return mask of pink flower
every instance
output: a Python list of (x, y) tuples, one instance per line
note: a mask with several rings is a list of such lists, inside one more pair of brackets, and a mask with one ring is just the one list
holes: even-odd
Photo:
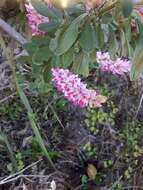
[(112, 60), (108, 52), (104, 53), (100, 52), (97, 52), (97, 61), (99, 64), (99, 69), (104, 72), (110, 72), (115, 75), (123, 75), (130, 72), (131, 66), (130, 61), (121, 59), (119, 58), (115, 60)]
[(103, 105), (100, 105), (106, 101), (106, 99), (105, 97), (100, 95), (94, 90), (87, 89), (87, 85), (83, 83), (79, 77), (68, 70), (61, 69), (59, 68), (55, 68), (57, 69), (52, 69), (52, 74), (53, 78), (52, 80), (58, 91), (62, 92), (67, 100), (71, 102), (75, 105), (79, 105), (82, 108), (89, 106), (100, 107)]
[(25, 4), (26, 9), (27, 13), (27, 15), (26, 13), (28, 20), (30, 28), (31, 26), (32, 35), (35, 36), (39, 35), (42, 36), (46, 34), (46, 33), (41, 31), (38, 29), (38, 25), (45, 22), (48, 22), (49, 20), (48, 18), (43, 16), (38, 13), (37, 12), (32, 5), (30, 1), (31, 0), (27, 0), (27, 4)]

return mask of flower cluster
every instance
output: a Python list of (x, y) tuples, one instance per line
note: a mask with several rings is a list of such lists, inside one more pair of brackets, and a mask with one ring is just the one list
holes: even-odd
[(69, 101), (73, 103), (74, 105), (78, 105), (82, 108), (89, 106), (97, 107), (101, 107), (103, 105), (100, 105), (106, 101), (106, 97), (100, 95), (94, 90), (87, 89), (87, 88), (86, 84), (83, 83), (79, 77), (68, 70), (66, 70), (59, 68), (54, 68), (56, 69), (52, 69), (52, 73), (54, 85), (56, 86), (57, 90), (63, 93), (65, 98)]
[(49, 20), (48, 18), (43, 16), (38, 13), (37, 12), (32, 5), (30, 1), (31, 0), (27, 0), (27, 4), (25, 4), (26, 9), (27, 13), (27, 15), (26, 13), (28, 20), (30, 28), (31, 26), (32, 35), (35, 36), (39, 35), (40, 36), (45, 35), (46, 33), (41, 31), (38, 29), (38, 25), (45, 22), (48, 22)]
[(120, 75), (120, 76), (125, 74), (129, 72), (130, 72), (131, 66), (130, 61), (121, 59), (119, 58), (115, 60), (112, 60), (108, 52), (103, 53), (101, 52), (97, 52), (97, 61), (99, 64), (99, 69), (104, 72), (110, 72), (115, 75)]

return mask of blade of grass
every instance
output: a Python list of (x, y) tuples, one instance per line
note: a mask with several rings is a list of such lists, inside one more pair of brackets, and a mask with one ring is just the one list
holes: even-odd
[(36, 121), (35, 116), (31, 107), (29, 103), (28, 99), (22, 89), (18, 83), (17, 77), (15, 75), (16, 82), (15, 80), (16, 84), (17, 90), (24, 105), (27, 110), (28, 117), (32, 128), (36, 137), (41, 148), (41, 149), (48, 160), (50, 164), (52, 167), (53, 168), (55, 169), (55, 167), (46, 148), (43, 141), (41, 136), (37, 125), (35, 121)]
[(7, 58), (7, 60), (12, 70), (13, 78), (14, 81), (16, 86), (17, 91), (21, 99), (21, 100), (25, 107), (26, 108), (29, 120), (34, 133), (38, 141), (39, 145), (40, 146), (43, 153), (47, 159), (49, 163), (54, 170), (56, 170), (56, 169), (52, 160), (50, 157), (50, 156), (46, 148), (40, 133), (37, 125), (36, 122), (35, 116), (28, 100), (28, 99), (25, 94), (23, 90), (20, 85), (19, 86), (18, 80), (16, 75), (15, 66), (16, 65), (14, 60), (13, 55), (10, 49), (6, 47), (6, 45), (2, 36), (1, 34), (0, 36), (0, 42), (3, 49)]

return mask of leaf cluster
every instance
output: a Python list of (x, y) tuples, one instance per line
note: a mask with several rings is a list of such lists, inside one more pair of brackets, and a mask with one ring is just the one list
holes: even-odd
[[(70, 69), (84, 77), (88, 76), (90, 71), (96, 63), (96, 51), (109, 51), (113, 59), (117, 56), (125, 58), (129, 58), (132, 60), (132, 64), (131, 79), (137, 79), (142, 73), (143, 68), (142, 59), (143, 55), (142, 50), (143, 27), (140, 16), (134, 9), (133, 4), (131, 0), (123, 1), (125, 0), (113, 0), (105, 1), (103, 5), (87, 12), (85, 8), (84, 4), (77, 4), (76, 6), (66, 9), (61, 9), (53, 7), (52, 9), (47, 7), (44, 3), (36, 0), (32, 0), (32, 4), (39, 14), (48, 17), (50, 21), (47, 23), (43, 23), (39, 25), (39, 30), (43, 31), (48, 33), (46, 37), (33, 38), (29, 43), (25, 46), (27, 50), (32, 57), (32, 63), (34, 74), (38, 71), (44, 80), (46, 82), (50, 81), (51, 72), (51, 68), (56, 66)], [(136, 27), (135, 31), (132, 30), (132, 22), (135, 22)]]

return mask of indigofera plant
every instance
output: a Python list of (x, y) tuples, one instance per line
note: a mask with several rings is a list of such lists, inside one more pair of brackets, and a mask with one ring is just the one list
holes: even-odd
[(115, 60), (112, 60), (108, 52), (104, 53), (100, 52), (97, 52), (97, 56), (96, 57), (97, 61), (99, 64), (99, 69), (104, 72), (110, 72), (115, 75), (119, 75), (122, 76), (127, 73), (129, 73), (131, 68), (131, 64), (130, 61), (121, 59), (119, 58)]
[(41, 31), (38, 29), (38, 25), (45, 22), (48, 22), (49, 20), (48, 18), (41, 15), (37, 13), (37, 12), (34, 8), (30, 2), (30, 0), (28, 0), (26, 5), (25, 5), (27, 13), (28, 20), (29, 22), (29, 26), (31, 27), (31, 31), (33, 36), (40, 35), (45, 35), (46, 33)]
[(78, 76), (73, 74), (68, 70), (67, 70), (56, 68), (57, 69), (52, 69), (53, 81), (58, 90), (62, 92), (63, 93), (65, 98), (67, 99), (75, 105), (79, 105), (81, 108), (89, 106), (94, 107), (101, 107), (102, 103), (103, 103), (106, 101), (106, 97), (103, 96), (99, 94), (94, 90), (87, 89), (86, 84), (84, 84)]
[[(81, 107), (87, 106), (89, 98), (87, 98), (85, 102), (85, 97), (79, 97), (83, 100), (74, 99), (71, 94), (67, 94), (68, 82), (71, 86), (70, 91), (73, 87), (73, 81), (69, 81), (69, 76), (75, 77), (69, 70), (83, 77), (88, 77), (93, 65), (97, 65), (99, 62), (99, 69), (104, 71), (109, 71), (112, 73), (120, 76), (130, 72), (131, 79), (137, 79), (142, 74), (143, 68), (142, 60), (143, 56), (142, 47), (143, 49), (143, 43), (141, 43), (143, 39), (143, 27), (141, 15), (135, 6), (132, 0), (106, 0), (102, 1), (90, 0), (75, 1), (71, 5), (68, 0), (55, 1), (49, 0), (39, 1), (41, 0), (28, 0), (28, 5), (26, 5), (29, 22), (32, 29), (33, 35), (37, 35), (40, 37), (34, 37), (26, 46), (27, 50), (32, 58), (33, 71), (37, 69), (45, 82), (51, 78), (48, 76), (52, 76), (55, 84), (59, 89), (59, 82), (60, 82), (62, 89), (60, 89), (69, 100), (77, 105), (82, 105)], [(68, 73), (63, 80), (63, 85), (59, 79), (59, 81), (55, 79), (57, 75), (61, 79), (63, 76), (59, 76), (62, 70), (62, 74)], [(79, 84), (76, 79), (78, 90), (75, 92), (79, 92)], [(132, 27), (136, 27), (136, 30), (132, 30)], [(61, 3), (66, 3), (66, 6), (65, 6)], [(35, 16), (36, 11), (38, 16)], [(51, 75), (51, 68), (53, 75)], [(43, 3), (47, 1), (47, 4)], [(103, 59), (105, 55), (106, 59)]]

